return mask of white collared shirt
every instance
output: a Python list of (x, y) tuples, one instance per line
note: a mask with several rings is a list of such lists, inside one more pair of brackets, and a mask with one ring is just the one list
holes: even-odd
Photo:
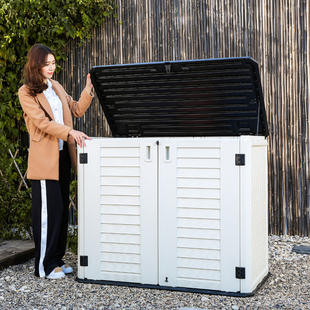
[[(49, 103), (51, 107), (53, 114), (54, 118), (57, 123), (64, 124), (63, 117), (63, 110), (62, 103), (60, 99), (52, 87), (52, 82), (51, 84), (50, 80), (47, 80), (48, 88), (45, 90), (43, 92)], [(58, 139), (59, 141), (59, 149), (60, 151), (63, 150), (63, 141), (62, 139)]]

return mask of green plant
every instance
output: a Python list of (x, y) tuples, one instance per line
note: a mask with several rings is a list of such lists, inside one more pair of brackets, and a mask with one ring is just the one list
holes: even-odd
[[(67, 240), (67, 248), (72, 252), (77, 255), (78, 247), (78, 226), (76, 225), (69, 225), (68, 229)], [(77, 199), (76, 195), (77, 193), (77, 180), (73, 180), (70, 185), (70, 195), (71, 201), (70, 205), (74, 210), (75, 222), (77, 225), (77, 213), (76, 209)]]
[[(18, 172), (11, 159), (4, 155), (0, 162), (0, 233), (0, 238), (9, 239), (7, 238), (17, 239), (29, 237), (32, 238), (31, 221), (31, 205), (30, 190), (18, 190), (19, 186), (18, 179)], [(15, 161), (21, 165), (21, 157)], [(5, 173), (1, 172), (5, 170)]]
[(12, 236), (8, 233), (2, 233), (9, 227), (22, 225), (27, 230), (29, 213), (31, 209), (29, 195), (27, 190), (16, 191), (21, 178), (12, 164), (12, 159), (8, 152), (9, 148), (14, 154), (17, 149), (21, 149), (20, 155), (16, 158), (22, 172), (26, 172), (27, 152), (27, 143), (21, 144), (22, 133), (27, 131), (23, 120), (23, 112), (19, 103), (17, 94), (22, 82), (22, 75), (27, 53), (31, 46), (37, 43), (42, 43), (52, 48), (55, 52), (57, 61), (66, 59), (63, 48), (69, 40), (79, 38), (83, 41), (90, 36), (90, 29), (101, 24), (105, 18), (113, 16), (115, 7), (114, 0), (0, 0), (0, 153), (0, 193), (1, 197), (0, 206), (0, 237)]
[(77, 225), (69, 225), (67, 239), (67, 247), (72, 253), (77, 254), (78, 248), (78, 229)]

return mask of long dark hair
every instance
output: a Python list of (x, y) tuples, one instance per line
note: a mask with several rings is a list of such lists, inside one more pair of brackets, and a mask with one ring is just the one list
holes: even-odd
[(34, 96), (39, 93), (41, 93), (47, 88), (47, 84), (44, 83), (44, 78), (41, 72), (41, 68), (45, 66), (48, 55), (51, 54), (55, 57), (53, 50), (46, 46), (42, 44), (35, 44), (29, 51), (27, 55), (27, 62), (24, 69), (24, 76), (25, 80), (24, 84), (28, 87), (31, 95)]

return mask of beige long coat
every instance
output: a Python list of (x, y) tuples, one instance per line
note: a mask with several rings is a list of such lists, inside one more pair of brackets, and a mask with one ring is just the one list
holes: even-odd
[(81, 117), (88, 108), (93, 98), (92, 93), (91, 95), (84, 89), (78, 102), (73, 100), (65, 91), (61, 85), (56, 81), (50, 80), (53, 88), (61, 100), (63, 107), (63, 113), (64, 125), (60, 124), (55, 121), (51, 107), (43, 93), (39, 94), (33, 98), (29, 93), (27, 86), (23, 85), (19, 90), (18, 94), (21, 105), (24, 112), (24, 117), (29, 135), (30, 144), (29, 148), (28, 165), (28, 171), (27, 175), (28, 179), (37, 180), (42, 180), (46, 179), (53, 180), (59, 180), (59, 149), (58, 138), (67, 141), (72, 167), (76, 170), (77, 163), (75, 142), (73, 137), (67, 135), (72, 128), (72, 116)]

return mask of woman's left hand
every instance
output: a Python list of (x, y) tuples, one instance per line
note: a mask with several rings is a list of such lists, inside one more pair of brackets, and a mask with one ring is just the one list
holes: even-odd
[(91, 96), (92, 94), (92, 89), (93, 87), (90, 76), (90, 73), (88, 73), (87, 78), (86, 87), (85, 87), (87, 91)]
[(72, 128), (69, 132), (69, 136), (70, 134), (75, 140), (80, 147), (85, 146), (86, 146), (84, 139), (85, 141), (85, 139), (92, 140), (91, 138), (84, 133), (73, 129)]

